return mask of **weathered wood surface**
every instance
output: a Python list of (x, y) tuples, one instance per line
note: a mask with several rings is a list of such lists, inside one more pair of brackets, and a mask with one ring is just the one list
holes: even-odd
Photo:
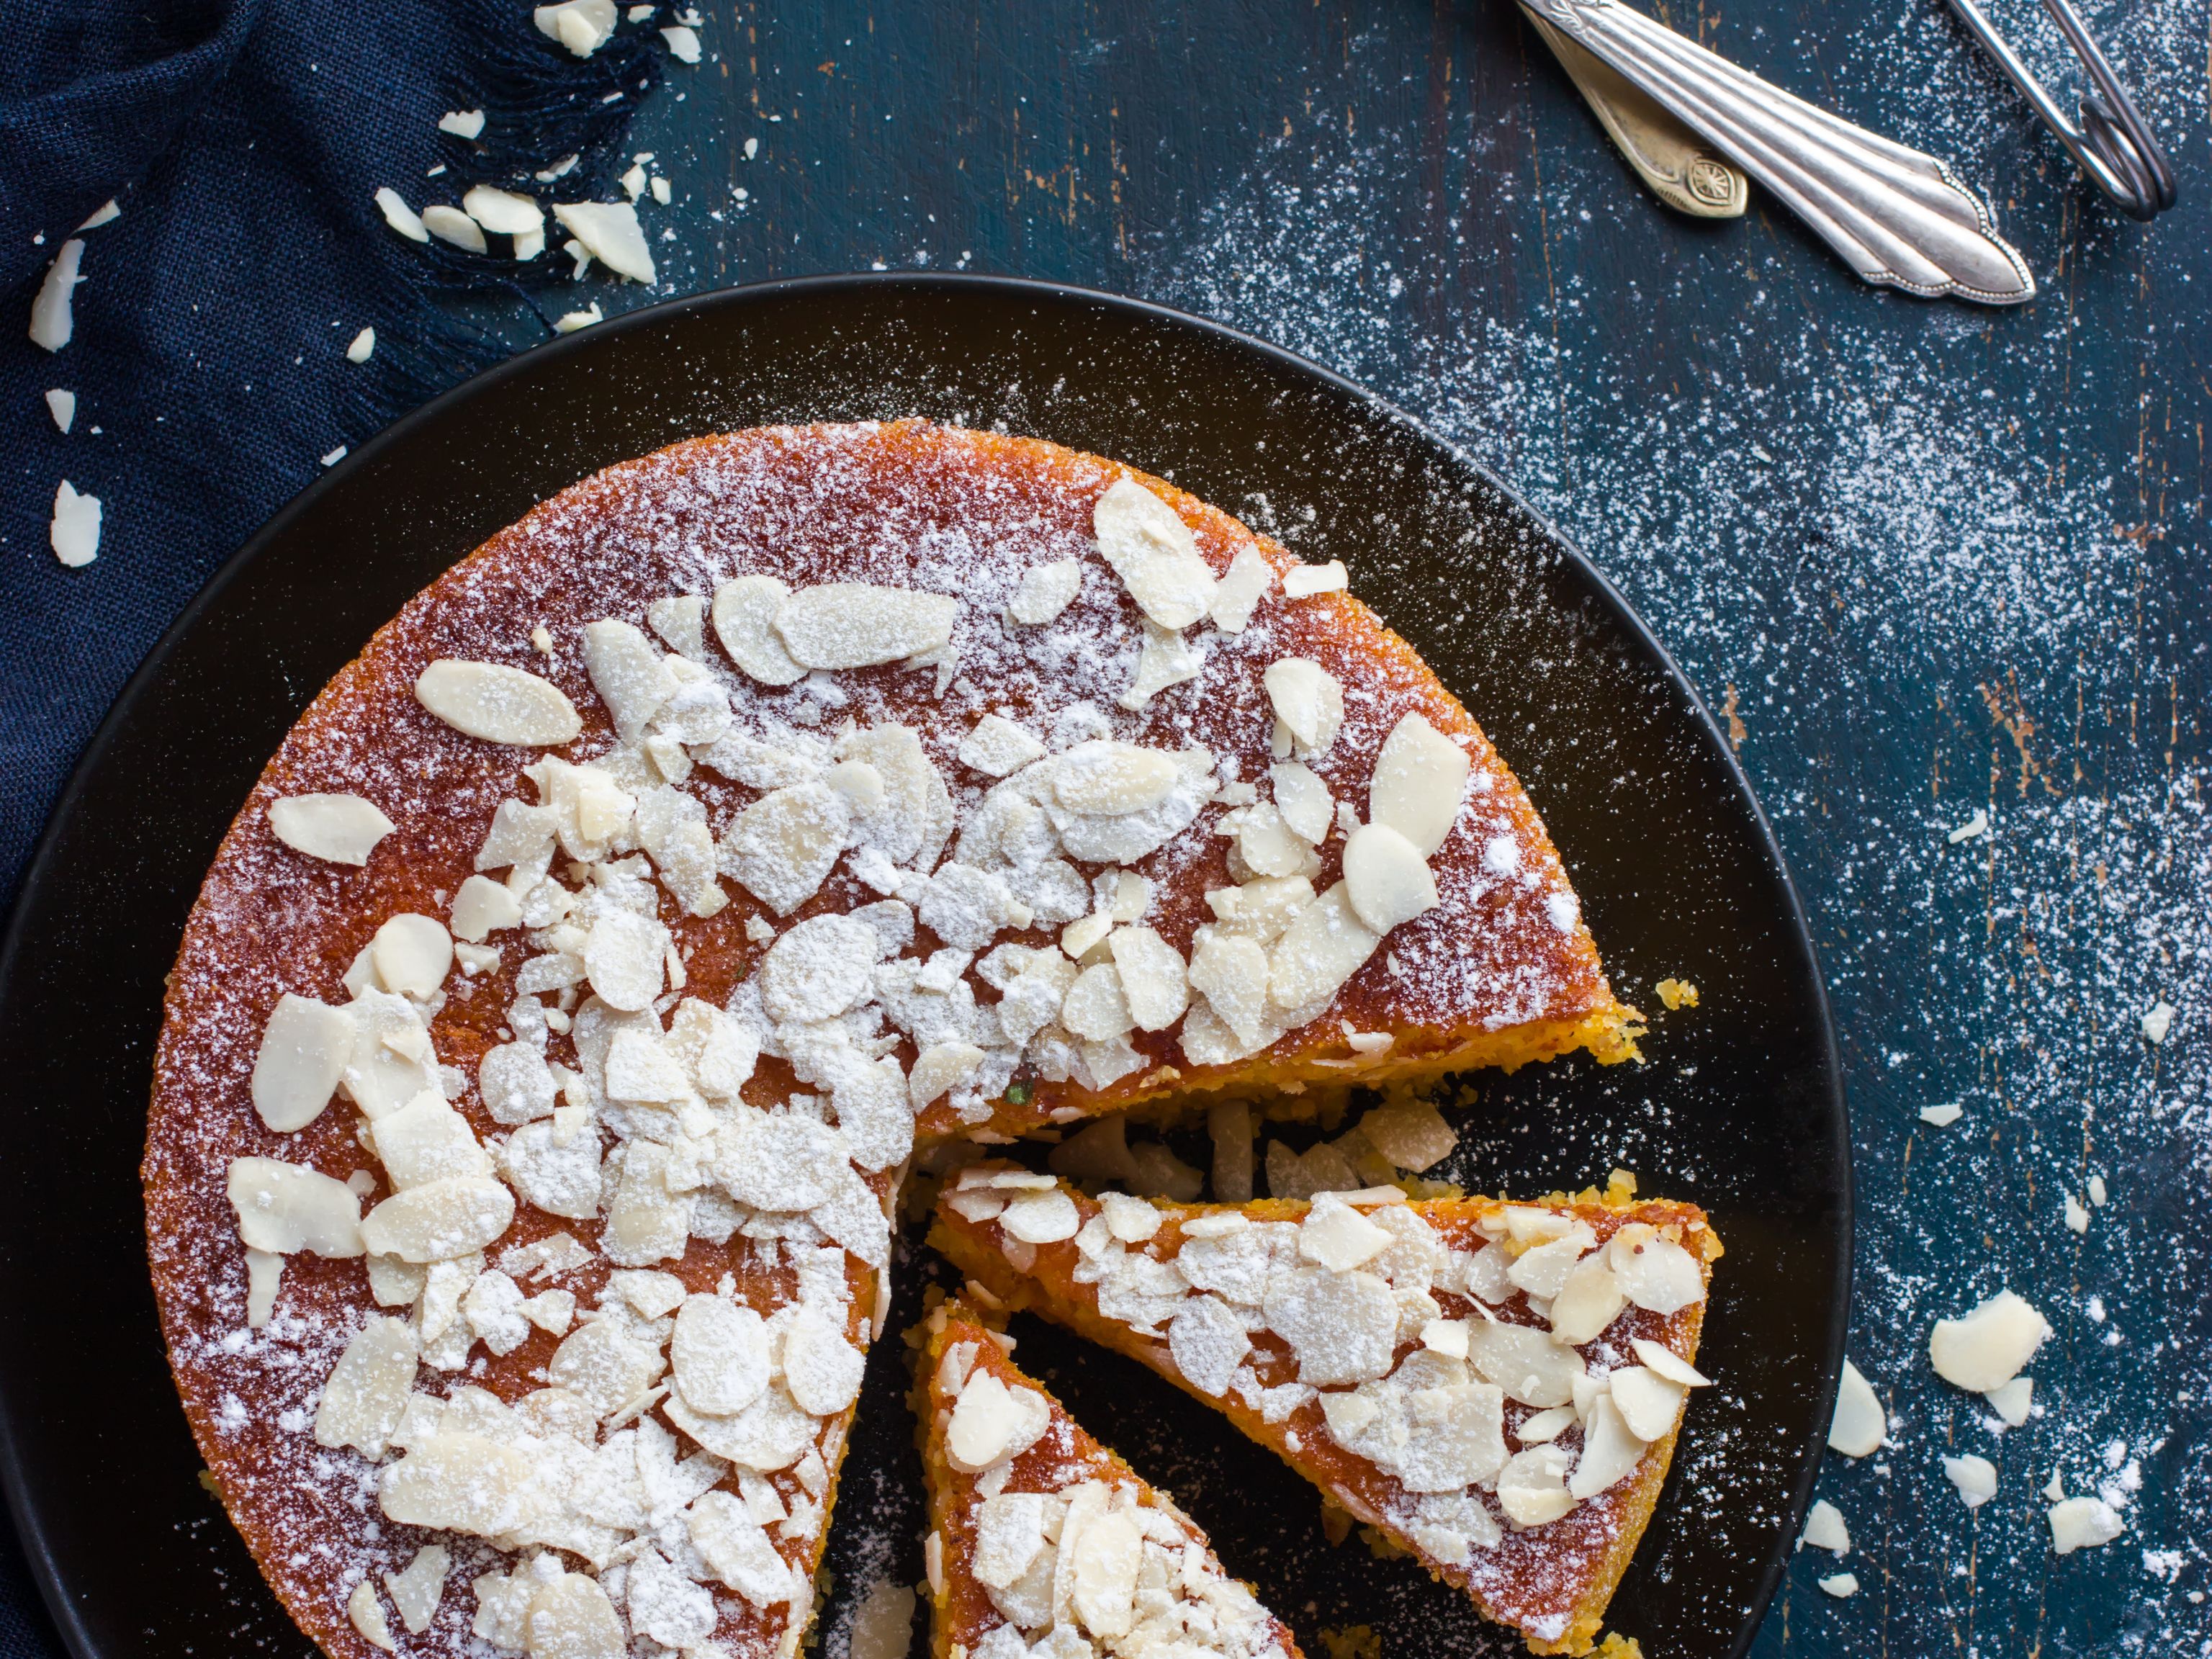
[[(2208, 1620), (2203, 1516), (2211, 1510), (2204, 1075), (2212, 840), (2207, 828), (2206, 416), (2212, 411), (2212, 168), (2206, 166), (2206, 16), (2201, 4), (2133, 0), (2092, 14), (2182, 171), (2182, 207), (2147, 230), (2121, 219), (2086, 186), (1935, 0), (1827, 8), (1762, 0), (1668, 20), (1771, 79), (1944, 158), (1990, 196), (2044, 290), (2015, 312), (1922, 302), (1868, 289), (1764, 198), (1741, 222), (1688, 222), (1653, 204), (1510, 4), (828, 4), (710, 18), (710, 60), (655, 99), (636, 134), (678, 186), (665, 266), (681, 289), (874, 264), (998, 270), (1115, 289), (1217, 316), (1364, 380), (1482, 457), (1567, 529), (1641, 608), (1725, 720), (1779, 830), (1813, 917), (1847, 1047), (1862, 1206), (1853, 1352), (1893, 1413), (1893, 1446), (1860, 1465), (1833, 1458), (1820, 1487), (1850, 1523), (1852, 1555), (1799, 1554), (1759, 1643), (1759, 1655), (2195, 1651)], [(2057, 1332), (2032, 1369), (2043, 1414), (2002, 1437), (1927, 1366), (1927, 1327), (2007, 1284), (2039, 1304)], [(2057, 1471), (2073, 1494), (2110, 1488), (2129, 1530), (2105, 1550), (2053, 1557), (2040, 1490)], [(1999, 1497), (1970, 1514), (1940, 1462), (1971, 1451), (1997, 1463)], [(2013, 3), (1998, 16), (2055, 76), (2066, 65), (2037, 9)], [(2078, 1237), (2063, 1218), (2095, 1174), (2111, 1196)], [(2162, 998), (2181, 1010), (2164, 1048), (2144, 1042), (2140, 1017)], [(1838, 1601), (1815, 1587), (1841, 1565), (1863, 1588)], [(1920, 1122), (1923, 1105), (1964, 1104), (1948, 1129)], [(1950, 842), (1981, 811), (1988, 834)]]

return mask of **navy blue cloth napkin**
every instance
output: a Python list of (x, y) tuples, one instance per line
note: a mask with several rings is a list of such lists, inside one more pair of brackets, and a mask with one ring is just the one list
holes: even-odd
[[(532, 283), (568, 269), (556, 246), (532, 265), (404, 240), (385, 224), (374, 198), (391, 186), (416, 210), (481, 182), (520, 185), (550, 198), (526, 173), (581, 151), (563, 199), (609, 199), (624, 125), (664, 55), (651, 24), (626, 25), (591, 58), (578, 60), (535, 28), (524, 0), (0, 0), (0, 908), (7, 905), (66, 773), (126, 678), (217, 564), (318, 472), (321, 459), (483, 366), (504, 349), (468, 326), (456, 295), (505, 286), (527, 317)], [(72, 235), (83, 240), (71, 343), (51, 354), (27, 337), (33, 299), (51, 262)], [(57, 488), (63, 480), (103, 503), (98, 560), (68, 570), (47, 544)], [(443, 113), (483, 110), (486, 126), (475, 140), (439, 131)], [(49, 388), (76, 394), (73, 430), (59, 432), (44, 398)], [(356, 366), (344, 354), (364, 325), (376, 330), (374, 356)], [(119, 216), (78, 231), (111, 198)]]
[[(455, 297), (504, 286), (526, 307), (535, 272), (568, 264), (553, 251), (530, 267), (402, 239), (385, 224), (374, 198), (388, 185), (416, 209), (480, 182), (507, 184), (580, 151), (566, 198), (605, 199), (629, 112), (653, 81), (659, 44), (649, 24), (629, 26), (580, 61), (536, 30), (521, 0), (0, 0), (0, 914), (12, 900), (22, 868), (70, 765), (135, 665), (223, 558), (318, 472), (321, 459), (489, 362), (501, 349), (466, 325)], [(4, 1522), (0, 1524), (0, 1659), (57, 1659), (60, 1650)], [(83, 241), (70, 343), (51, 354), (27, 337), (33, 301), (54, 257), (75, 234)], [(47, 544), (54, 498), (62, 480), (102, 502), (103, 528), (94, 562), (65, 569)], [(483, 110), (486, 126), (474, 140), (438, 131), (444, 112)], [(50, 388), (75, 393), (73, 428), (61, 433), (45, 400)], [(363, 326), (376, 330), (374, 355), (356, 365), (345, 352)], [(79, 231), (112, 198), (118, 216)]]

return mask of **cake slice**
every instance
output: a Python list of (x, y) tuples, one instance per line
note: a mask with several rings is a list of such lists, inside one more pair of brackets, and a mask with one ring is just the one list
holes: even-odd
[(1053, 1397), (1010, 1361), (1011, 1340), (985, 1324), (975, 1309), (955, 1298), (932, 1311), (916, 1400), (925, 1424), (924, 1458), (932, 1528), (925, 1547), (936, 1659), (1088, 1659), (1088, 1656), (1301, 1659), (1292, 1633), (1222, 1568), (1198, 1526), (1084, 1430)]
[(1694, 1206), (1632, 1200), (1622, 1189), (1525, 1205), (1477, 1197), (1411, 1202), (1395, 1187), (1230, 1206), (1160, 1204), (1114, 1192), (1094, 1199), (1054, 1179), (1000, 1164), (963, 1169), (941, 1195), (931, 1240), (992, 1298), (1038, 1312), (1139, 1362), (1220, 1410), (1242, 1432), (1278, 1453), (1334, 1504), (1417, 1556), (1433, 1575), (1467, 1590), (1486, 1617), (1516, 1628), (1534, 1653), (1586, 1653), (1656, 1504), (1690, 1391), (1705, 1382), (1693, 1365), (1717, 1237)]

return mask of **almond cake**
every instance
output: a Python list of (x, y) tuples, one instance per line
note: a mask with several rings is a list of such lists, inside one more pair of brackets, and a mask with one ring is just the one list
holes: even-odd
[(1694, 1206), (1595, 1194), (1528, 1206), (1482, 1198), (1410, 1201), (1398, 1186), (1231, 1206), (1162, 1205), (1117, 1192), (1091, 1197), (1053, 1177), (999, 1164), (964, 1167), (940, 1196), (932, 1240), (996, 1306), (1030, 1308), (1141, 1363), (1210, 1405), (1311, 1481), (1334, 1504), (1469, 1593), (1486, 1616), (1518, 1629), (1535, 1653), (1587, 1653), (1657, 1499), (1689, 1391), (1707, 1382), (1693, 1366), (1717, 1237)]
[(933, 1659), (1303, 1659), (1291, 1632), (1221, 1567), (1201, 1530), (1171, 1502), (1080, 1427), (1054, 1397), (1011, 1363), (1012, 1340), (986, 1323), (976, 1310), (955, 1299), (930, 1314), (917, 1391), (931, 1529), (924, 1550), (933, 1624)]
[(802, 1639), (865, 1352), (885, 1316), (892, 1205), (917, 1144), (1014, 1137), (1100, 1114), (1176, 1112), (1194, 1096), (1308, 1109), (1327, 1088), (1589, 1051), (1607, 1062), (1633, 1054), (1638, 1018), (1613, 998), (1557, 854), (1522, 790), (1465, 711), (1343, 583), (1162, 480), (1041, 441), (907, 422), (758, 429), (696, 440), (601, 472), (544, 503), (426, 587), (315, 699), (267, 766), (210, 869), (170, 978), (143, 1168), (150, 1258), (174, 1376), (212, 1478), (263, 1571), (299, 1624), (331, 1654), (788, 1656)]

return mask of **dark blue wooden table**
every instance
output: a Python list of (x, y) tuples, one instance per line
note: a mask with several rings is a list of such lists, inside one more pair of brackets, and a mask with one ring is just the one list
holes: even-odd
[[(1125, 291), (1218, 317), (1365, 381), (1487, 462), (1558, 521), (1631, 596), (1721, 715), (1777, 825), (1814, 920), (1840, 1019), (1856, 1128), (1861, 1226), (1852, 1352), (1893, 1414), (1890, 1445), (1858, 1463), (1832, 1457), (1820, 1488), (1849, 1522), (1852, 1553), (1801, 1553), (1756, 1651), (1897, 1656), (2212, 1652), (2212, 1104), (2206, 1098), (2212, 920), (2206, 423), (2212, 412), (2212, 217), (2203, 0), (2114, 0), (2091, 13), (2182, 174), (2182, 207), (2147, 230), (2110, 211), (1932, 0), (1824, 7), (1761, 0), (1667, 20), (1778, 82), (1942, 157), (1988, 193), (2044, 288), (2030, 307), (2000, 313), (1870, 291), (1757, 192), (1748, 218), (1698, 224), (1662, 211), (1627, 171), (1509, 1), (1220, 3), (816, 3), (713, 9), (698, 68), (674, 68), (632, 134), (675, 187), (671, 206), (644, 205), (667, 293), (824, 270), (915, 267), (1012, 272)], [(2033, 1364), (2038, 1414), (2010, 1432), (1929, 1370), (1927, 1328), (2004, 1285), (2031, 1298), (2057, 1333)], [(2056, 1474), (2069, 1493), (2105, 1492), (2128, 1530), (2106, 1548), (2054, 1557), (2041, 1489)], [(1968, 1451), (1998, 1465), (1997, 1498), (1970, 1513), (1940, 1461)], [(2066, 61), (2032, 4), (1993, 9), (2054, 77)], [(655, 296), (591, 280), (575, 292), (612, 310)], [(2163, 1046), (2145, 1041), (2142, 1016), (2162, 1000), (2178, 1011)], [(494, 307), (484, 318), (530, 344), (537, 321)], [(1841, 1566), (1862, 1588), (1841, 1601), (1815, 1587)], [(1951, 1102), (1964, 1114), (1940, 1128), (1917, 1114)]]

